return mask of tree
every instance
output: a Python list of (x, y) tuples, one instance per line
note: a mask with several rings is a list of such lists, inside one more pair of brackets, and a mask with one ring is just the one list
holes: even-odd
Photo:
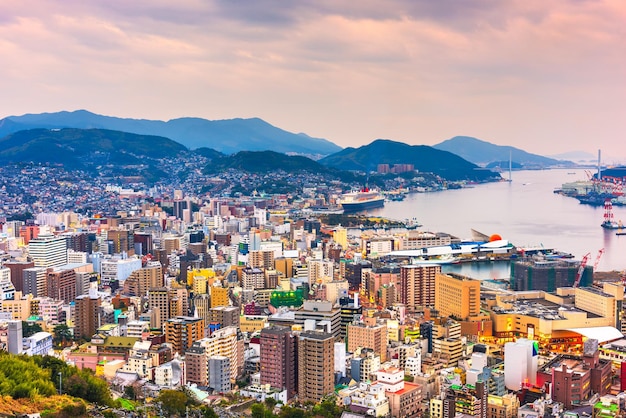
[(251, 416), (254, 418), (271, 418), (275, 417), (271, 410), (266, 407), (263, 403), (256, 403), (251, 406)]
[(22, 333), (24, 338), (29, 337), (38, 332), (42, 332), (43, 331), (41, 326), (39, 323), (26, 321), (22, 321)]
[(200, 412), (202, 417), (205, 418), (216, 418), (220, 417), (218, 415), (213, 408), (210, 407), (205, 405), (201, 405), (198, 409)]
[(187, 396), (183, 392), (176, 390), (162, 390), (159, 394), (156, 400), (160, 403), (162, 408), (165, 413), (169, 415), (176, 414), (181, 415), (185, 413), (186, 409), (187, 400)]
[(53, 330), (54, 335), (53, 339), (55, 344), (61, 346), (65, 346), (72, 341), (73, 336), (71, 331), (69, 327), (64, 323), (55, 326)]

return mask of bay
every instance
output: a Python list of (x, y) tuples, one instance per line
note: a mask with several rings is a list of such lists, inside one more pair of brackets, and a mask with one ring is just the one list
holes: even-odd
[[(564, 183), (587, 179), (583, 169), (555, 169), (551, 170), (524, 170), (512, 172), (511, 182), (507, 181), (477, 185), (461, 189), (436, 192), (409, 194), (404, 201), (386, 202), (384, 207), (368, 211), (369, 214), (400, 220), (416, 218), (422, 225), (421, 231), (445, 232), (463, 239), (471, 239), (471, 228), (488, 235), (497, 234), (519, 247), (530, 246), (542, 246), (570, 253), (580, 260), (586, 254), (590, 254), (588, 265), (595, 265), (600, 249), (605, 249), (598, 262), (597, 271), (622, 271), (626, 269), (626, 236), (617, 236), (614, 230), (605, 230), (599, 225), (603, 222), (604, 208), (580, 204), (576, 199), (553, 193)], [(463, 266), (457, 268), (472, 269), (470, 276), (478, 275), (482, 278), (497, 278), (502, 279), (510, 277), (508, 263), (488, 263), (480, 267), (479, 263), (469, 267)], [(626, 220), (626, 206), (614, 206), (613, 211), (615, 220)]]

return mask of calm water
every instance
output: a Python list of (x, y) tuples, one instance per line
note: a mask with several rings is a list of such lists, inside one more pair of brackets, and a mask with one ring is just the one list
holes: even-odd
[[(604, 208), (580, 204), (578, 200), (553, 193), (555, 188), (560, 188), (563, 183), (586, 179), (584, 170), (562, 170), (517, 171), (512, 173), (512, 182), (503, 182), (481, 185), (469, 188), (430, 193), (418, 193), (409, 195), (402, 202), (386, 202), (384, 208), (371, 210), (369, 213), (399, 220), (415, 218), (423, 225), (422, 230), (446, 232), (463, 239), (471, 239), (471, 228), (488, 235), (497, 234), (518, 246), (543, 246), (571, 253), (578, 259), (590, 252), (589, 266), (594, 264), (600, 249), (605, 248), (598, 265), (598, 271), (626, 270), (626, 236), (617, 236), (614, 231), (605, 230), (599, 226), (603, 222)], [(485, 263), (484, 265), (462, 266), (463, 273), (469, 273), (466, 269), (473, 269), (471, 276), (509, 278), (508, 263)], [(626, 220), (626, 206), (613, 208), (614, 220)]]

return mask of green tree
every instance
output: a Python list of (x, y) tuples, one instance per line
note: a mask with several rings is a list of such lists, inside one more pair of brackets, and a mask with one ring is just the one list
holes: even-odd
[(275, 417), (271, 410), (266, 407), (265, 404), (261, 403), (256, 403), (251, 406), (251, 416), (254, 418), (271, 418)]
[(44, 331), (43, 330), (41, 326), (41, 325), (35, 322), (26, 321), (22, 321), (22, 333), (24, 338), (29, 337), (38, 332)]
[(167, 415), (176, 414), (181, 415), (185, 413), (187, 402), (187, 396), (183, 392), (176, 390), (162, 390), (156, 399), (156, 401), (160, 403), (163, 410)]
[(305, 418), (305, 412), (304, 410), (293, 407), (286, 405), (282, 407), (278, 416), (281, 418)]
[(55, 326), (53, 330), (54, 337), (53, 339), (55, 344), (59, 346), (67, 346), (72, 340), (73, 336), (71, 331), (69, 327), (64, 323)]
[(210, 407), (205, 405), (201, 405), (198, 409), (200, 412), (202, 417), (205, 418), (216, 418), (220, 417), (218, 415), (213, 408)]

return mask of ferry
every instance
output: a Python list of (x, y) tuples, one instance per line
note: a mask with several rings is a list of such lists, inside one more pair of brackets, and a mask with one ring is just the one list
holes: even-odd
[(370, 189), (366, 187), (358, 191), (353, 191), (342, 195), (339, 202), (341, 205), (345, 213), (352, 213), (368, 209), (379, 208), (384, 206), (385, 199), (378, 191)]

